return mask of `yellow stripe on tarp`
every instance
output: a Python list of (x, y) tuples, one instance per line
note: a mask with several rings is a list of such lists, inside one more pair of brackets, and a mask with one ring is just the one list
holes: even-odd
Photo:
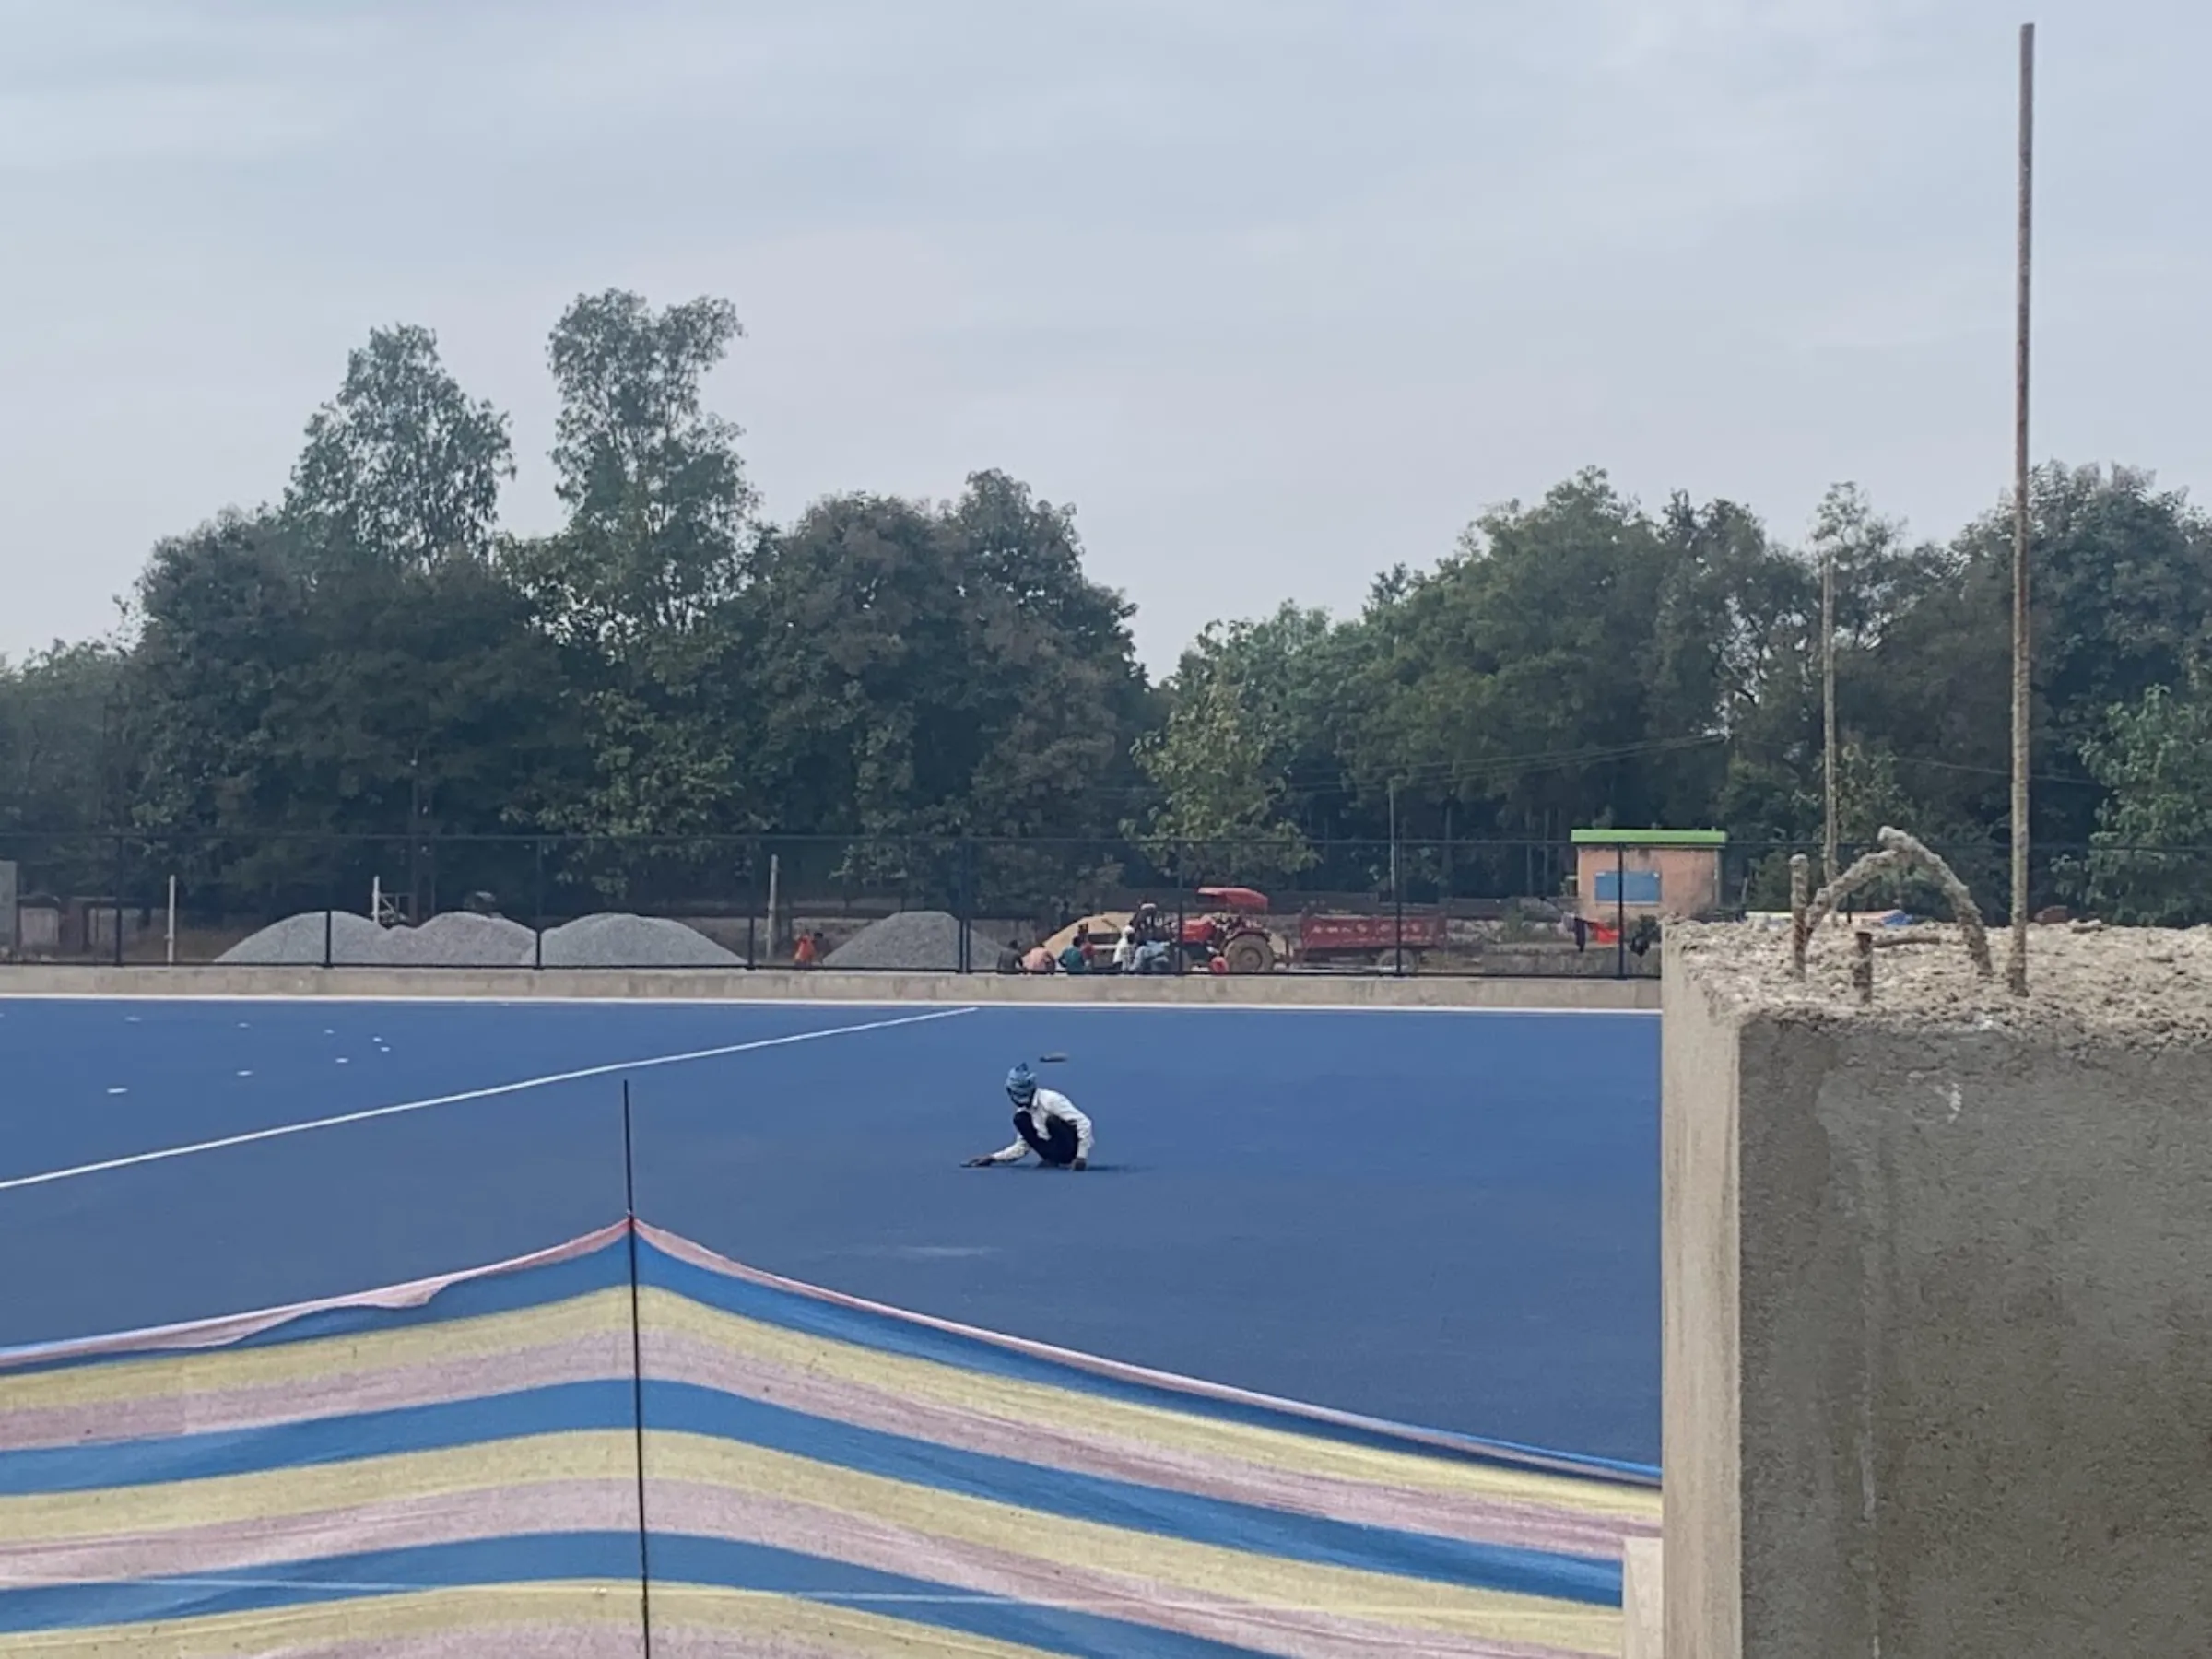
[(1589, 1517), (1657, 1524), (1661, 1495), (1653, 1489), (1381, 1448), (1112, 1398), (1071, 1388), (1026, 1382), (813, 1335), (718, 1310), (670, 1292), (648, 1288), (641, 1299), (641, 1320), (650, 1331), (666, 1331), (711, 1343), (732, 1354), (878, 1390), (888, 1395), (982, 1415), (1026, 1429), (1039, 1422), (1067, 1423), (1160, 1450), (1230, 1459), (1285, 1472), (1366, 1484), (1388, 1485), (1453, 1496), (1546, 1506)]
[(628, 1375), (629, 1312), (628, 1288), (615, 1288), (511, 1312), (423, 1324), (395, 1330), (342, 1334), (270, 1344), (142, 1357), (103, 1358), (21, 1373), (0, 1372), (0, 1418), (16, 1410), (129, 1405), (145, 1401), (322, 1382), (359, 1372), (488, 1358), (605, 1333), (618, 1346), (622, 1375)]
[[(496, 1654), (500, 1632), (639, 1626), (640, 1593), (636, 1583), (578, 1581), (369, 1596), (294, 1607), (142, 1623), (0, 1635), (0, 1656), (115, 1655), (117, 1659), (240, 1659), (277, 1651), (324, 1649), (342, 1643), (397, 1642), (460, 1632), (482, 1643), (477, 1652)], [(966, 1659), (1051, 1659), (1047, 1651), (852, 1608), (779, 1594), (655, 1583), (651, 1595), (654, 1634), (687, 1632), (772, 1639), (787, 1648), (874, 1659), (912, 1659), (923, 1653), (962, 1656)]]
[[(1544, 1644), (1592, 1655), (1617, 1653), (1622, 1621), (1618, 1609), (1301, 1561), (1063, 1517), (703, 1436), (651, 1430), (646, 1437), (646, 1470), (652, 1481), (677, 1480), (812, 1506), (837, 1515), (1026, 1559), (1048, 1569), (1066, 1561), (1159, 1586), (1268, 1606), (1299, 1607), (1472, 1637)], [(138, 1538), (179, 1529), (321, 1515), (367, 1503), (488, 1490), (516, 1490), (550, 1479), (606, 1479), (611, 1496), (634, 1465), (634, 1441), (627, 1431), (591, 1430), (527, 1437), (473, 1447), (139, 1487), (0, 1499), (0, 1555), (10, 1545)]]

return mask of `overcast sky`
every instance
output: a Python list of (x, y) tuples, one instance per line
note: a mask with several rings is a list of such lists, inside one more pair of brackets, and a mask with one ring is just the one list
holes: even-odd
[[(305, 420), (371, 325), (429, 324), (463, 383), (512, 413), (522, 471), (506, 501), (515, 528), (551, 525), (545, 332), (572, 294), (618, 285), (667, 302), (711, 291), (735, 300), (749, 333), (712, 387), (776, 519), (841, 488), (944, 497), (992, 465), (1077, 509), (1092, 570), (1139, 603), (1139, 645), (1160, 668), (1204, 621), (1295, 599), (1351, 607), (1380, 568), (1434, 560), (1477, 512), (1598, 464), (1648, 501), (1677, 488), (1744, 500), (1794, 539), (1828, 483), (1852, 477), (1922, 533), (1945, 535), (1995, 500), (2008, 476), (2015, 5), (1959, 0), (0, 0), (0, 653), (103, 631), (156, 537), (280, 493)], [(2042, 0), (2037, 453), (2148, 465), (2171, 485), (2212, 486), (2212, 216), (2206, 215), (2212, 8), (2196, 0)]]

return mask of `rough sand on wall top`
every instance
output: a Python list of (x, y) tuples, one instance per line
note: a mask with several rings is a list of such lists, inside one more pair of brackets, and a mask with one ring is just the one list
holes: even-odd
[(1809, 1020), (1875, 1019), (1883, 1023), (2000, 1030), (2051, 1042), (2073, 1034), (2108, 1043), (2117, 1035), (2152, 1045), (2212, 1046), (2212, 927), (2178, 930), (2054, 924), (2031, 927), (2029, 944), (2030, 995), (2016, 998), (2003, 982), (2007, 940), (2000, 929), (1990, 935), (1997, 974), (1987, 981), (1978, 976), (1956, 926), (1924, 924), (1905, 930), (1876, 929), (1873, 1006), (1861, 1007), (1850, 981), (1855, 944), (1849, 925), (1825, 926), (1811, 943), (1805, 980), (1791, 976), (1788, 930), (1739, 924), (1677, 923), (1666, 930), (1669, 973), (1690, 970), (1709, 994), (1735, 1006)]

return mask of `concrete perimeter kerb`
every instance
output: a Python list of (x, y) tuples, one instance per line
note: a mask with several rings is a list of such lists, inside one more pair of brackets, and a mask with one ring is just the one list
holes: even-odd
[(1785, 935), (1746, 927), (1681, 927), (1670, 932), (1664, 996), (1664, 1618), (1667, 1659), (2073, 1659), (2212, 1654), (2212, 932), (2035, 930), (2032, 994), (2023, 1002), (1975, 977), (1955, 935), (1876, 952), (1875, 1004), (1859, 1007), (1849, 987), (1850, 934), (1823, 934), (1806, 982), (1787, 977)]
[(1660, 990), (1656, 979), (1519, 979), (1436, 976), (1297, 975), (1113, 977), (724, 970), (555, 970), (394, 967), (321, 969), (222, 965), (111, 967), (36, 965), (0, 968), (0, 996), (9, 995), (436, 998), (732, 1001), (807, 1001), (867, 1004), (1064, 1004), (1555, 1009), (1564, 1011), (1656, 1011)]

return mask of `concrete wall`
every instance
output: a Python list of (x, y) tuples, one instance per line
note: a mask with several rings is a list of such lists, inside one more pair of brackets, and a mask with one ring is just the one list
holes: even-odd
[[(2036, 1001), (2007, 1005), (1994, 987), (1927, 1009), (1885, 959), (1875, 1009), (1860, 1011), (1838, 993), (1841, 951), (1809, 990), (1761, 990), (1780, 976), (1777, 945), (1700, 942), (1669, 943), (1663, 1074), (1666, 1652), (1679, 1659), (2027, 1659), (2212, 1653), (2212, 981), (2165, 969), (2163, 997), (2100, 994), (2095, 978), (2048, 968)], [(2139, 934), (2110, 948), (2156, 957), (2158, 935)], [(1916, 971), (1966, 974), (1948, 960)]]
[(106, 968), (54, 965), (0, 968), (0, 994), (431, 997), (733, 1000), (815, 1000), (854, 1003), (1049, 1004), (1517, 1008), (1605, 1011), (1657, 1008), (1659, 987), (1655, 981), (1519, 980), (1466, 977), (1260, 976), (1138, 978), (719, 971), (296, 969), (203, 966)]

